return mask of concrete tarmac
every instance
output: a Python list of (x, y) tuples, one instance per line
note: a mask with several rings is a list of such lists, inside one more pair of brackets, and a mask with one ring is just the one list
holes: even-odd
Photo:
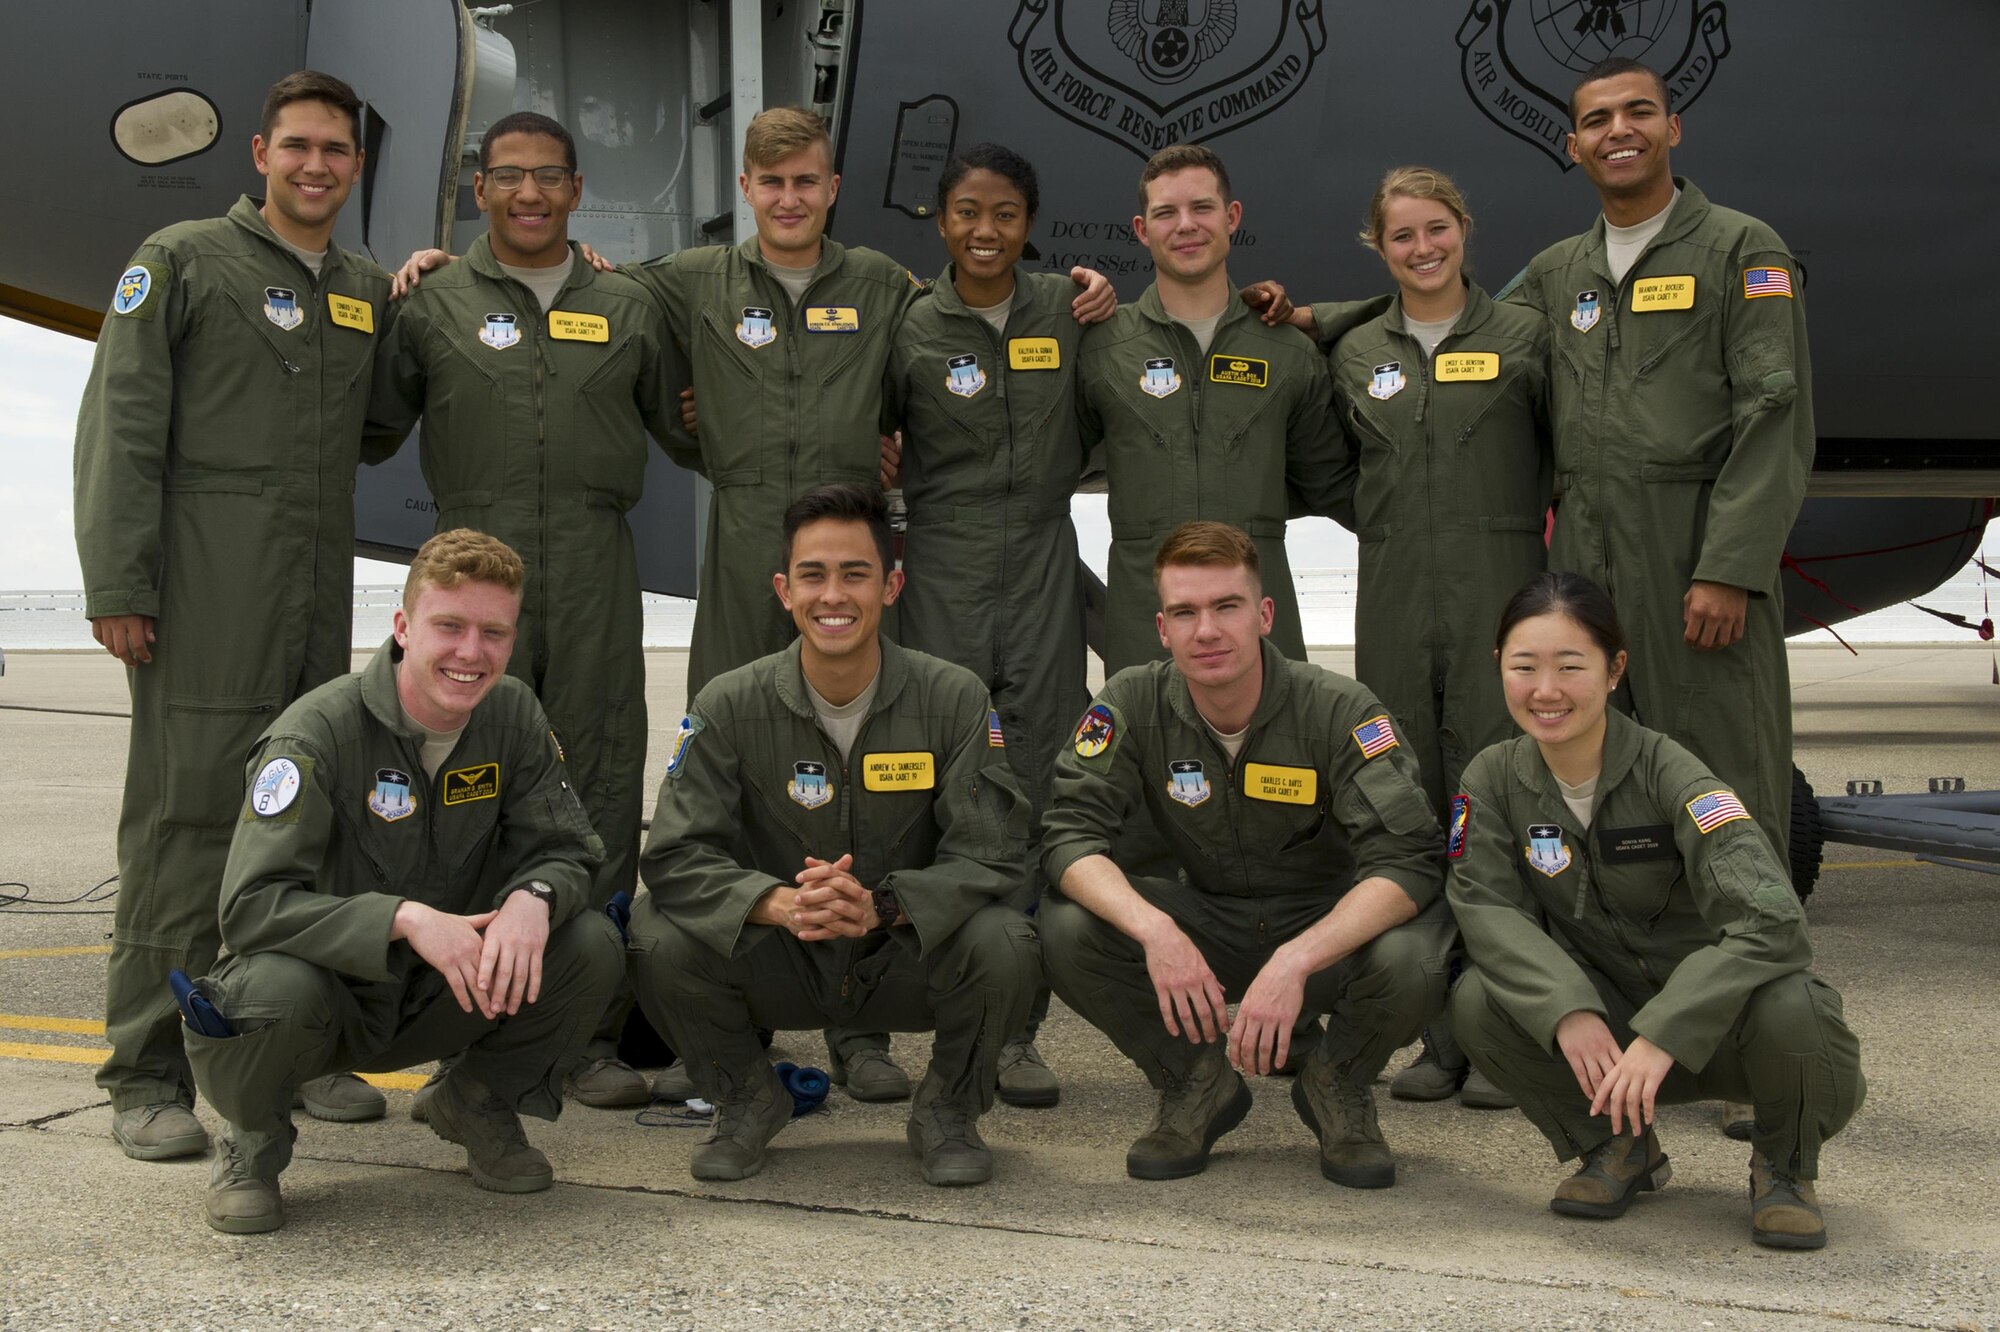
[[(958, 1191), (925, 1187), (903, 1140), (904, 1108), (833, 1100), (779, 1135), (763, 1174), (740, 1184), (700, 1184), (685, 1169), (699, 1132), (657, 1107), (642, 1114), (571, 1107), (556, 1125), (527, 1121), (561, 1181), (546, 1194), (505, 1198), (473, 1187), (461, 1152), (406, 1116), (413, 1077), (392, 1080), (386, 1121), (345, 1126), (300, 1119), (297, 1158), (282, 1180), (290, 1223), (273, 1236), (222, 1237), (202, 1222), (207, 1161), (131, 1162), (108, 1139), (109, 1106), (91, 1078), (99, 1053), (113, 837), (125, 759), (123, 671), (104, 656), (11, 652), (0, 680), (0, 875), (32, 898), (0, 908), (0, 1220), (6, 1224), (0, 1328), (1032, 1328), (1627, 1328), (2000, 1327), (2000, 1146), (1988, 1080), (2000, 1064), (1999, 879), (1836, 845), (1809, 910), (1820, 973), (1842, 991), (1870, 1081), (1867, 1105), (1825, 1152), (1820, 1190), (1833, 1242), (1816, 1255), (1760, 1250), (1747, 1234), (1746, 1147), (1718, 1135), (1712, 1106), (1668, 1107), (1660, 1117), (1674, 1180), (1610, 1224), (1561, 1219), (1545, 1206), (1564, 1169), (1521, 1115), (1381, 1100), (1381, 1125), (1400, 1162), (1395, 1189), (1360, 1193), (1326, 1183), (1281, 1079), (1254, 1079), (1255, 1107), (1196, 1179), (1144, 1184), (1124, 1176), (1123, 1151), (1151, 1114), (1144, 1081), (1106, 1040), (1058, 1005), (1041, 1043), (1064, 1088), (1053, 1110), (998, 1108), (981, 1123), (999, 1164), (992, 1184)], [(1986, 648), (1793, 649), (1799, 764), (1822, 793), (1863, 777), (1906, 792), (1939, 775), (2000, 787), (2000, 695)], [(682, 653), (648, 654), (655, 782), (682, 709)], [(797, 1062), (825, 1064), (817, 1033), (781, 1035)], [(920, 1070), (925, 1039), (898, 1035), (898, 1056)]]

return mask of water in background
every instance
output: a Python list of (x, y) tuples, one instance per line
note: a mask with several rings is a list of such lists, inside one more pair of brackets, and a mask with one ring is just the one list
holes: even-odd
[[(0, 591), (0, 649), (94, 649), (80, 591)], [(1294, 575), (1307, 643), (1315, 645), (1351, 646), (1357, 574), (1355, 569), (1298, 570)], [(1969, 643), (1978, 641), (1974, 634), (1903, 604), (1837, 625), (1842, 636), (1854, 644)], [(685, 648), (689, 642), (696, 604), (690, 599), (648, 594), (644, 598), (644, 643), (651, 648)], [(391, 617), (400, 600), (400, 586), (358, 586), (354, 596), (354, 642), (358, 647), (379, 644), (390, 632)], [(1971, 564), (1921, 600), (1935, 610), (1960, 613), (1975, 623), (1986, 617), (1986, 588), (1976, 565)], [(1822, 629), (1792, 640), (1801, 643), (1832, 643), (1832, 637)]]

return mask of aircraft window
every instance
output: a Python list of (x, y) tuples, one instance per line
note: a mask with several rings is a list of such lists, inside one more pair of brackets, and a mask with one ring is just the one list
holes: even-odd
[(144, 166), (159, 166), (199, 154), (212, 146), (220, 135), (220, 117), (217, 108), (206, 96), (191, 90), (174, 90), (154, 95), (123, 106), (115, 115), (110, 130), (117, 149), (130, 160)]

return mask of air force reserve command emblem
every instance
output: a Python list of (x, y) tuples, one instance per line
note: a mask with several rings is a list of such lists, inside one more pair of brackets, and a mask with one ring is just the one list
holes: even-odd
[(1176, 372), (1174, 360), (1170, 358), (1151, 358), (1146, 360), (1139, 385), (1144, 392), (1157, 398), (1163, 398), (1171, 395), (1180, 389), (1182, 383), (1181, 376)]
[(480, 341), (497, 350), (503, 350), (517, 344), (521, 339), (516, 314), (501, 312), (487, 314), (478, 335)]
[(375, 783), (367, 799), (368, 809), (383, 821), (392, 823), (404, 819), (415, 812), (416, 804), (411, 788), (411, 779), (407, 773), (393, 768), (376, 769)]
[(263, 313), (269, 322), (284, 331), (297, 329), (303, 321), (304, 315), (298, 304), (295, 290), (277, 287), (264, 288), (265, 299)]
[(1569, 128), (1568, 95), (1583, 74), (1612, 56), (1637, 59), (1664, 76), (1672, 113), (1683, 113), (1702, 93), (1730, 48), (1724, 3), (1698, 0), (1472, 0), (1457, 33), (1464, 87), (1483, 113), (1503, 130), (1534, 145), (1565, 172), (1573, 165), (1565, 151)]
[(947, 368), (946, 386), (949, 392), (960, 397), (969, 398), (977, 394), (987, 384), (987, 375), (979, 368), (976, 354), (962, 354), (949, 357), (946, 362)]
[(773, 342), (777, 336), (773, 320), (773, 312), (768, 308), (744, 307), (741, 313), (741, 320), (736, 327), (736, 335), (743, 344), (754, 349), (763, 347)]
[(1212, 794), (1202, 761), (1188, 759), (1171, 761), (1169, 765), (1170, 775), (1168, 794), (1174, 801), (1190, 807), (1198, 806), (1206, 802)]
[(152, 279), (150, 271), (144, 265), (133, 265), (122, 274), (115, 289), (111, 312), (118, 315), (132, 315), (142, 307), (151, 291)]
[(787, 787), (787, 794), (797, 804), (806, 809), (815, 809), (825, 805), (832, 799), (833, 791), (826, 774), (826, 763), (817, 761), (796, 761), (793, 766), (795, 775)]
[(1523, 849), (1528, 865), (1549, 877), (1554, 877), (1568, 868), (1571, 863), (1571, 851), (1564, 842), (1562, 829), (1558, 825), (1542, 824), (1528, 827), (1529, 845)]
[(1021, 78), (1050, 110), (1146, 158), (1170, 144), (1209, 140), (1257, 120), (1283, 104), (1304, 85), (1326, 43), (1324, 0), (1019, 0), (1008, 38), (1018, 53)]

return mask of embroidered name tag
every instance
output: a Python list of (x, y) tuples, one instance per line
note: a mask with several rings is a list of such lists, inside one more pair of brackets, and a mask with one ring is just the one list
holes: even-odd
[(1662, 310), (1676, 310), (1691, 309), (1694, 303), (1695, 278), (1691, 275), (1640, 279), (1633, 284), (1633, 310), (1640, 313)]
[(812, 333), (854, 333), (859, 331), (858, 307), (829, 307), (809, 307), (805, 313), (805, 329)]
[(1481, 381), (1491, 381), (1498, 377), (1500, 370), (1500, 357), (1495, 353), (1466, 353), (1441, 354), (1435, 361), (1436, 380), (1441, 383)]
[(890, 752), (865, 754), (862, 761), (863, 788), (870, 791), (913, 791), (933, 789), (936, 783), (933, 756), (927, 752)]
[(1276, 803), (1310, 805), (1317, 802), (1317, 772), (1315, 768), (1249, 763), (1243, 769), (1245, 795), (1253, 799)]
[(1601, 827), (1595, 830), (1600, 859), (1608, 864), (1631, 863), (1673, 859), (1679, 855), (1669, 824), (1658, 824), (1618, 828)]
[(1014, 338), (1008, 340), (1007, 347), (1009, 369), (1017, 371), (1050, 370), (1061, 369), (1060, 344), (1052, 338)]
[(499, 793), (499, 764), (487, 763), (468, 768), (448, 771), (443, 775), (442, 790), (442, 804), (449, 806), (495, 798)]
[(1261, 389), (1267, 387), (1269, 369), (1267, 360), (1218, 354), (1211, 355), (1209, 365), (1209, 381), (1215, 383), (1244, 385)]
[(329, 315), (333, 323), (369, 334), (374, 333), (372, 305), (366, 301), (329, 292), (327, 296)]
[(602, 316), (586, 313), (551, 310), (548, 314), (548, 332), (551, 339), (603, 343), (609, 342), (609, 320)]

